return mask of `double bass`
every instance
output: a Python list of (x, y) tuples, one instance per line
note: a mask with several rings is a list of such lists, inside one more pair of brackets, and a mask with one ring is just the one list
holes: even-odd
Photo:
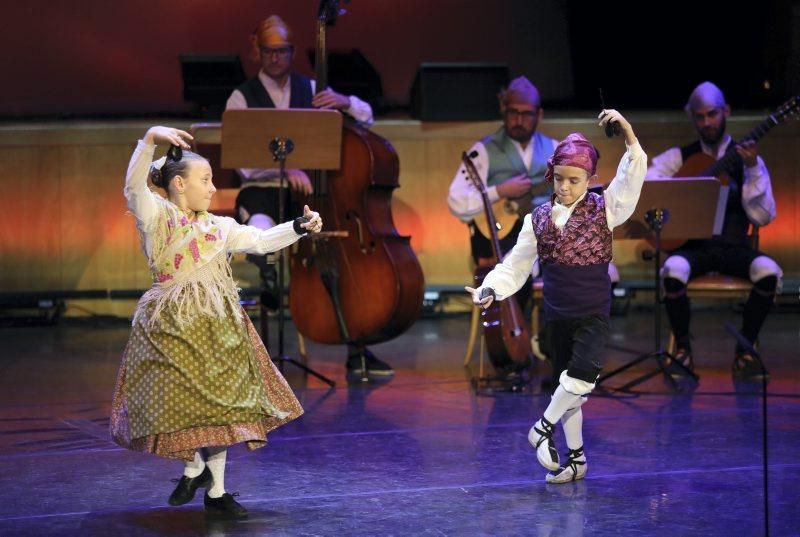
[[(515, 296), (500, 301), (495, 299), (482, 313), (485, 341), (490, 360), (497, 371), (507, 371), (512, 368), (521, 368), (529, 365), (532, 350), (529, 332), (520, 306)], [(488, 266), (476, 266), (473, 279), (475, 287), (479, 287), (487, 275), (501, 258), (500, 243), (497, 232), (498, 228), (485, 185), (481, 180), (470, 157), (466, 152), (461, 152), (467, 178), (481, 195), (484, 207), (484, 214), (488, 224), (488, 232), (492, 250), (494, 263)]]
[[(326, 230), (297, 243), (292, 251), (289, 302), (292, 318), (299, 332), (315, 342), (327, 344), (373, 344), (389, 340), (404, 332), (420, 315), (424, 292), (424, 278), (421, 267), (410, 245), (410, 237), (400, 235), (394, 225), (391, 208), (392, 191), (398, 187), (399, 163), (397, 153), (389, 142), (346, 116), (343, 127), (341, 168), (334, 172), (315, 171), (313, 180), (314, 192), (309, 204), (322, 215)], [(321, 0), (318, 14), (315, 65), (316, 93), (327, 89), (326, 27), (334, 24), (339, 13), (339, 1)]]

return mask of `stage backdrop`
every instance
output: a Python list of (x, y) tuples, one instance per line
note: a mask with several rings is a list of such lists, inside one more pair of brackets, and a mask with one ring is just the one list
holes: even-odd
[[(185, 111), (178, 57), (182, 53), (235, 53), (241, 56), (248, 74), (255, 74), (257, 66), (249, 61), (249, 37), (258, 22), (271, 14), (279, 14), (292, 28), (297, 49), (296, 68), (307, 75), (312, 73), (306, 50), (314, 46), (315, 19), (319, 2), (315, 0), (120, 0), (32, 0), (24, 2), (4, 2), (1, 13), (3, 42), (0, 52), (0, 67), (5, 76), (0, 89), (0, 116), (72, 116), (91, 114), (141, 114)], [(513, 77), (523, 73), (536, 82), (545, 99), (566, 100), (573, 94), (566, 4), (558, 0), (504, 0), (498, 3), (481, 0), (353, 0), (328, 34), (330, 50), (359, 48), (382, 76), (384, 95), (394, 102), (406, 102), (419, 62), (507, 62)]]

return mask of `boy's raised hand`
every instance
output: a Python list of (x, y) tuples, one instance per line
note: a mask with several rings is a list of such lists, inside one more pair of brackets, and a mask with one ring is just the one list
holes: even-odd
[(624, 134), (627, 145), (633, 145), (637, 140), (635, 134), (631, 125), (620, 112), (614, 109), (605, 109), (597, 116), (600, 119), (599, 126), (604, 128), (610, 122), (616, 123), (621, 129)]

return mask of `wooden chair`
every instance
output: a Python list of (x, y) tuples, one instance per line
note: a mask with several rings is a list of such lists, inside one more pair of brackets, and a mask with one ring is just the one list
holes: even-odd
[[(750, 280), (720, 274), (713, 272), (690, 280), (687, 286), (687, 295), (690, 299), (697, 298), (725, 300), (747, 299), (752, 287)], [(759, 226), (751, 225), (749, 240), (750, 246), (757, 251), (759, 243)], [(672, 355), (675, 350), (675, 338), (671, 331), (667, 351)]]

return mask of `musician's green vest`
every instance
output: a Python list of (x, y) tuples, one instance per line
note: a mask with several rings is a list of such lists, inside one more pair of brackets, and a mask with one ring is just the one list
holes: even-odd
[[(545, 181), (546, 161), (553, 153), (555, 141), (537, 131), (532, 138), (533, 154), (530, 169), (526, 169), (523, 160), (503, 126), (499, 130), (481, 140), (488, 153), (489, 167), (487, 177), (487, 185), (492, 186), (500, 184), (512, 177), (520, 175), (524, 175), (531, 179), (534, 185), (542, 185)], [(548, 201), (553, 188), (547, 188), (545, 192), (537, 194), (532, 201), (534, 207)]]

